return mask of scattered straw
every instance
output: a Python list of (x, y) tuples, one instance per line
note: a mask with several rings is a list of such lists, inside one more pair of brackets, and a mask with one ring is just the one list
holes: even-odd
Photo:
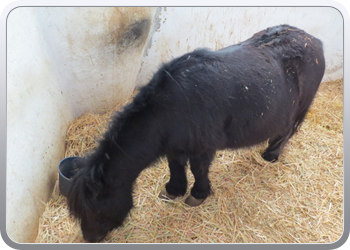
[[(210, 176), (214, 192), (200, 207), (190, 207), (183, 203), (184, 198), (178, 198), (172, 202), (158, 199), (158, 194), (170, 177), (165, 158), (159, 159), (154, 166), (143, 171), (135, 183), (134, 202), (135, 206), (122, 227), (111, 232), (103, 242), (124, 243), (128, 242), (143, 243), (308, 243), (331, 243), (337, 241), (342, 234), (343, 226), (343, 81), (338, 81), (322, 83), (314, 103), (300, 131), (291, 139), (277, 162), (269, 163), (263, 160), (260, 155), (266, 143), (247, 149), (218, 151), (210, 170)], [(36, 242), (83, 242), (79, 224), (68, 212), (65, 198), (59, 194), (56, 187), (51, 199), (46, 205), (46, 210), (40, 220), (39, 231)], [(67, 149), (66, 156), (80, 156), (96, 146), (96, 140), (105, 129), (111, 112), (101, 115), (85, 115), (73, 122), (67, 130)], [(189, 184), (193, 185), (193, 178), (188, 169)]]

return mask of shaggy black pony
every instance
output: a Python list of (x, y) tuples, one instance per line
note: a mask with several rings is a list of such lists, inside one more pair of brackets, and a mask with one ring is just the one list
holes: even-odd
[(68, 197), (69, 208), (73, 215), (80, 219), (83, 236), (87, 241), (94, 242), (99, 241), (105, 237), (109, 231), (120, 226), (133, 206), (132, 195), (133, 184), (140, 173), (159, 157), (166, 156), (168, 160), (171, 176), (165, 190), (161, 191), (160, 196), (171, 198), (184, 195), (187, 189), (185, 170), (188, 160), (195, 180), (191, 193), (185, 202), (192, 206), (197, 206), (207, 198), (211, 191), (208, 175), (210, 165), (217, 150), (228, 148), (232, 149), (250, 146), (268, 140), (269, 144), (261, 156), (268, 161), (277, 160), (285, 144), (294, 133), (303, 120), (312, 102), (325, 71), (325, 63), (321, 41), (297, 28), (286, 25), (282, 25), (263, 30), (244, 42), (216, 51), (200, 49), (177, 58), (162, 66), (147, 85), (142, 88), (131, 103), (113, 117), (108, 130), (93, 153), (77, 162), (80, 168), (73, 179), (73, 184)]

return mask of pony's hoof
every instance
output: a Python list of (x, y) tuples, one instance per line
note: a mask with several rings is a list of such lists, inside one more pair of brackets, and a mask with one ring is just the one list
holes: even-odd
[(192, 195), (190, 195), (185, 199), (185, 203), (190, 206), (193, 207), (201, 205), (203, 203), (205, 199), (197, 199), (192, 196)]
[(270, 153), (265, 152), (261, 155), (263, 159), (267, 161), (272, 163), (277, 161), (279, 156), (277, 154), (277, 156)]
[(169, 199), (174, 200), (177, 196), (169, 194), (168, 193), (166, 190), (167, 189), (162, 189), (158, 197), (162, 199)]

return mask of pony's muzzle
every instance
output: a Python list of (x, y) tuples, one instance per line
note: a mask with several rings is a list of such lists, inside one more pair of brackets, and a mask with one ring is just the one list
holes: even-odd
[(103, 234), (96, 235), (83, 233), (83, 236), (84, 240), (88, 242), (89, 243), (97, 243), (104, 239), (107, 235), (108, 234), (101, 235)]

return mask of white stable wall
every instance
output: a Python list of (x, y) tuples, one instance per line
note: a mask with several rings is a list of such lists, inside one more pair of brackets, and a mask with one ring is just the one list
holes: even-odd
[(68, 124), (77, 117), (88, 112), (100, 113), (129, 98), (136, 85), (140, 86), (148, 82), (161, 63), (200, 47), (207, 47), (217, 49), (243, 41), (262, 29), (281, 24), (288, 24), (296, 26), (323, 40), (327, 64), (326, 74), (323, 80), (334, 80), (342, 77), (343, 63), (343, 26), (341, 14), (334, 8), (295, 7), (291, 8), (216, 7), (206, 8), (202, 7), (132, 8), (88, 7), (23, 7), (12, 10), (8, 16), (7, 25), (7, 175), (6, 219), (7, 233), (14, 242), (31, 242), (35, 239), (38, 225), (38, 220), (51, 193), (57, 176), (57, 164), (64, 157), (65, 145), (64, 138)]
[(7, 172), (6, 223), (8, 235), (15, 241), (22, 242), (33, 239), (37, 227), (33, 219), (38, 219), (43, 209), (43, 204), (49, 196), (52, 189), (55, 173), (54, 169), (57, 162), (64, 153), (64, 137), (67, 124), (73, 117), (72, 111), (67, 101), (67, 97), (61, 94), (60, 84), (54, 73), (53, 61), (44, 48), (46, 43), (38, 23), (34, 18), (37, 10), (31, 9), (17, 9), (12, 11), (8, 18), (7, 61), (7, 161)]
[(288, 24), (302, 29), (323, 41), (327, 66), (324, 81), (332, 80), (342, 78), (343, 72), (343, 21), (341, 13), (336, 9), (332, 7), (163, 7), (158, 10), (158, 27), (147, 47), (146, 54), (142, 61), (142, 68), (137, 80), (137, 85), (142, 85), (147, 83), (154, 71), (159, 68), (160, 62), (167, 62), (173, 58), (194, 50), (199, 47), (206, 47), (215, 50), (243, 41), (249, 38), (254, 34), (269, 27), (284, 24)]

